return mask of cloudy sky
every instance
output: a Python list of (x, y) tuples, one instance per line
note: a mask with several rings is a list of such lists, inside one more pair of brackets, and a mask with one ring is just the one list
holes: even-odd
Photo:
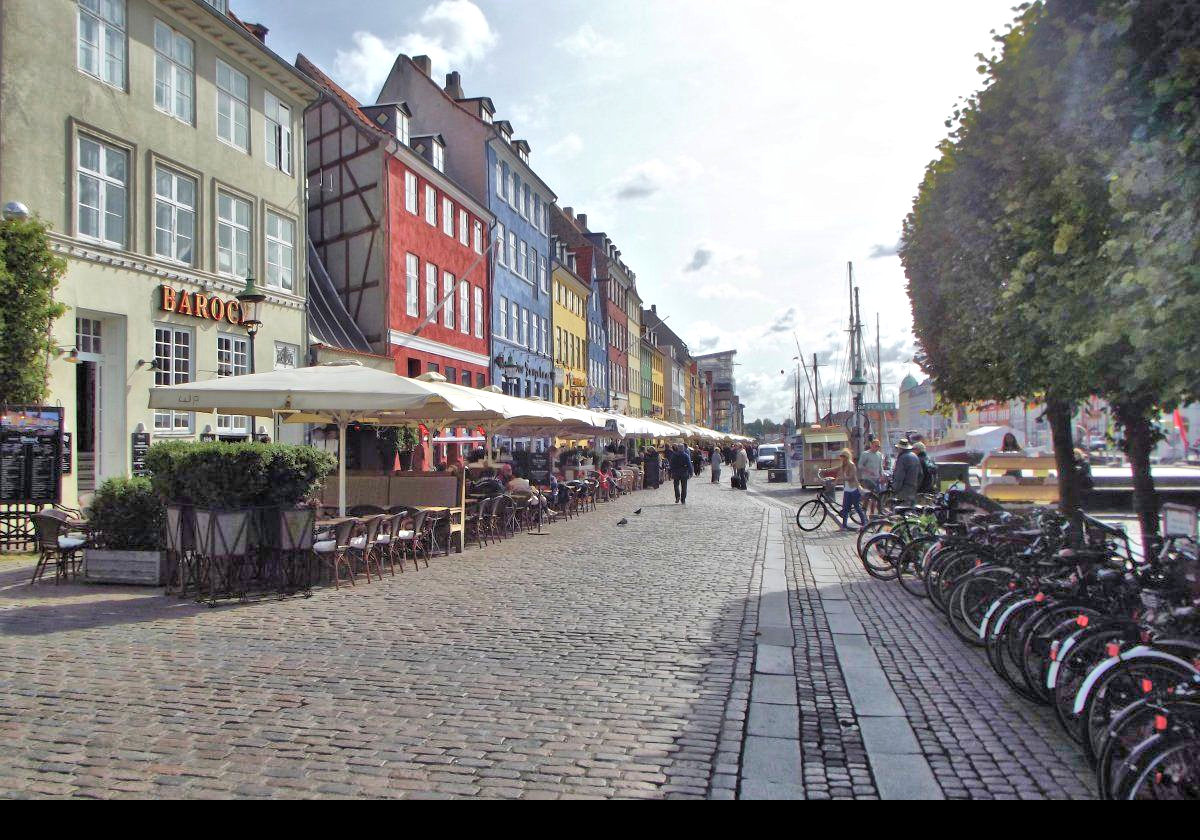
[[(559, 204), (589, 214), (589, 227), (609, 233), (636, 274), (639, 290), (695, 352), (737, 349), (737, 379), (748, 418), (790, 416), (797, 341), (807, 358), (821, 353), (823, 381), (842, 383), (848, 314), (845, 265), (852, 260), (872, 343), (877, 312), (880, 318), (885, 399), (912, 365), (911, 320), (895, 246), (904, 215), (957, 99), (978, 88), (977, 53), (991, 50), (991, 32), (1012, 20), (1011, 0), (921, 0), (844, 3), (671, 0), (366, 0), (336, 6), (316, 0), (232, 0), (236, 14), (269, 26), (268, 45), (289, 60), (302, 51), (361, 99), (372, 103), (397, 52), (431, 55), (439, 80), (450, 68), (461, 71), (467, 96), (487, 95), (533, 149), (531, 163), (559, 195)], [(835, 410), (845, 398), (844, 385), (834, 396)]]

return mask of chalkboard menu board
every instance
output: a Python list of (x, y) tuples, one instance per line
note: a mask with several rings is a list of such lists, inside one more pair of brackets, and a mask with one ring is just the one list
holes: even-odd
[(146, 465), (146, 459), (150, 445), (150, 434), (146, 432), (132, 432), (131, 437), (131, 475), (135, 477), (150, 475)]
[(528, 479), (535, 485), (544, 485), (548, 484), (550, 480), (551, 468), (549, 452), (537, 452), (535, 453), (529, 453)]
[(0, 503), (56, 503), (61, 501), (61, 478), (63, 463), (62, 409), (58, 407), (24, 406), (5, 406), (0, 417)]

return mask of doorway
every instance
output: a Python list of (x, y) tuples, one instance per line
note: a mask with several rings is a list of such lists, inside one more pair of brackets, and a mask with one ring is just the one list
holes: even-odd
[(77, 452), (76, 462), (78, 493), (94, 492), (101, 467), (100, 446), (103, 415), (103, 366), (101, 320), (76, 317), (76, 346), (79, 360), (76, 366), (75, 415), (74, 440)]

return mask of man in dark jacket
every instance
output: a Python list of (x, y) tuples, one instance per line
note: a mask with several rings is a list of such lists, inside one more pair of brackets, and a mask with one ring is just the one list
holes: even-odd
[(691, 475), (693, 467), (689, 454), (683, 445), (679, 443), (669, 455), (669, 470), (677, 503), (686, 504), (687, 486), (688, 480)]
[(918, 489), (918, 493), (936, 493), (940, 490), (936, 463), (929, 457), (923, 442), (918, 441), (913, 446), (913, 451), (920, 463), (921, 473)]
[(907, 438), (902, 438), (896, 445), (897, 453), (892, 478), (892, 489), (897, 501), (910, 505), (914, 503), (917, 491), (922, 475), (922, 471), (920, 462)]

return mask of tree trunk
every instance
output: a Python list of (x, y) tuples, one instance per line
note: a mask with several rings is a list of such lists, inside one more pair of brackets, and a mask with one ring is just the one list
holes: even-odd
[(1133, 509), (1138, 517), (1141, 530), (1144, 556), (1151, 557), (1153, 550), (1152, 544), (1159, 536), (1159, 502), (1151, 472), (1150, 458), (1155, 442), (1155, 435), (1151, 420), (1154, 409), (1149, 403), (1114, 404), (1114, 412), (1123, 429), (1124, 450), (1130, 462), (1133, 486)]
[[(1074, 447), (1072, 423), (1072, 404), (1064, 400), (1046, 398), (1046, 412), (1050, 427), (1058, 475), (1061, 512), (1073, 521), (1078, 519), (1080, 499), (1078, 482), (1074, 465)], [(1076, 528), (1077, 534), (1082, 532)]]

